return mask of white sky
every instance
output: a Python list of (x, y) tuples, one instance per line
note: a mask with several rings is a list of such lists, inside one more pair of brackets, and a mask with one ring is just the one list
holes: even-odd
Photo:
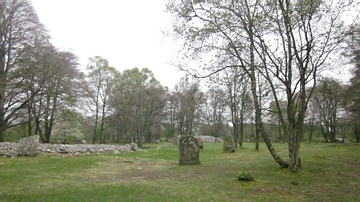
[(71, 51), (79, 57), (81, 68), (85, 69), (89, 57), (100, 56), (108, 60), (111, 65), (121, 72), (125, 69), (129, 69), (135, 67), (141, 68), (146, 67), (153, 71), (156, 79), (160, 81), (162, 85), (172, 88), (179, 81), (182, 74), (178, 71), (176, 67), (171, 65), (171, 60), (176, 57), (176, 53), (172, 46), (169, 38), (164, 37), (163, 31), (170, 29), (170, 16), (165, 11), (165, 4), (163, 0), (130, 0), (126, 1), (120, 0), (31, 0), (36, 11), (41, 21), (49, 31), (53, 44), (61, 50), (66, 51)]

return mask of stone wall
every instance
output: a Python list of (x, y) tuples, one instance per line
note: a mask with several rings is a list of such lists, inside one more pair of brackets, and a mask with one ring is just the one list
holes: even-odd
[[(140, 151), (136, 144), (132, 143), (132, 144), (121, 145), (89, 144), (74, 144), (70, 145), (62, 144), (38, 144), (38, 153), (61, 154), (69, 154), (73, 155), (86, 154), (96, 154), (104, 152), (112, 152), (116, 154), (123, 152)], [(20, 144), (11, 142), (0, 143), (0, 156), (14, 157), (19, 156), (19, 150)]]
[(194, 137), (199, 138), (204, 142), (215, 143), (220, 143), (224, 141), (220, 138), (211, 136), (196, 136)]
[[(220, 143), (224, 141), (220, 138), (211, 136), (193, 136), (196, 138), (201, 139), (202, 142), (213, 143)], [(175, 136), (170, 140), (176, 145), (179, 145), (179, 140), (181, 136), (179, 135)]]

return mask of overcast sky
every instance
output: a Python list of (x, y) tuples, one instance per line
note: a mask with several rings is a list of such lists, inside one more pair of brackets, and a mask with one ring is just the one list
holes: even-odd
[(164, 37), (163, 31), (170, 29), (170, 19), (168, 15), (165, 11), (165, 4), (163, 0), (138, 0), (134, 1), (112, 0), (32, 0), (33, 5), (41, 21), (49, 31), (52, 38), (52, 43), (61, 50), (66, 51), (71, 51), (79, 57), (81, 68), (85, 68), (89, 57), (101, 56), (109, 61), (110, 65), (114, 67), (121, 72), (125, 69), (129, 69), (135, 67), (141, 68), (146, 67), (150, 69), (154, 72), (155, 76), (162, 84), (171, 88), (179, 81), (181, 73), (176, 70), (178, 69), (170, 64), (171, 60), (176, 57), (176, 53), (174, 49), (171, 45), (170, 39)]

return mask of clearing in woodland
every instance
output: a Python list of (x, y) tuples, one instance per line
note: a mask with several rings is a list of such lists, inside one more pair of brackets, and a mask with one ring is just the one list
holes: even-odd
[[(298, 201), (357, 201), (360, 196), (360, 144), (344, 144), (306, 143), (302, 144), (301, 153), (303, 166), (298, 173), (293, 173), (286, 169), (281, 168), (276, 164), (264, 145), (260, 145), (260, 151), (255, 151), (253, 143), (246, 143), (243, 148), (237, 148), (236, 153), (222, 153), (222, 144), (206, 143), (200, 153), (201, 165), (183, 166), (178, 166), (178, 147), (170, 143), (147, 144), (141, 152), (75, 156), (59, 155), (53, 156), (41, 154), (35, 157), (0, 158), (0, 201), (128, 201)], [(249, 172), (254, 176), (255, 181), (249, 182), (242, 182), (237, 180), (238, 173)], [(287, 144), (274, 144), (284, 158), (287, 154)]]

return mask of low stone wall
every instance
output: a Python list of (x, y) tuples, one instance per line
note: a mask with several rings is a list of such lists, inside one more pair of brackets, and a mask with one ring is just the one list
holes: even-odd
[(211, 136), (195, 136), (196, 138), (200, 138), (203, 142), (218, 143), (220, 143), (224, 141), (220, 138)]
[(19, 147), (18, 143), (6, 142), (2, 143), (0, 143), (0, 156), (11, 157), (19, 156), (18, 155), (18, 147)]
[[(212, 143), (221, 143), (224, 141), (220, 138), (211, 136), (194, 136), (194, 137), (199, 139), (203, 142)], [(175, 145), (179, 145), (179, 140), (181, 136), (179, 135), (175, 136), (170, 140), (170, 141), (174, 143)]]
[[(133, 144), (120, 145), (116, 145), (94, 144), (74, 144), (70, 145), (62, 144), (38, 144), (38, 152), (42, 153), (57, 154), (65, 154), (78, 155), (83, 153), (86, 154), (96, 154), (104, 152), (112, 152), (116, 154), (123, 152), (140, 151), (136, 144), (132, 143)], [(0, 143), (0, 156), (15, 157), (19, 155), (18, 151), (19, 151), (20, 144), (11, 142)]]

